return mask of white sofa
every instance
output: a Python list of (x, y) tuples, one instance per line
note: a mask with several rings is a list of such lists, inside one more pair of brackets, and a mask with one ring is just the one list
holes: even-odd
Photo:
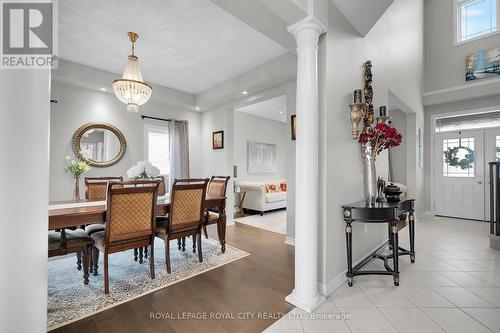
[(286, 183), (286, 180), (280, 179), (281, 180), (263, 181), (237, 181), (236, 186), (240, 188), (241, 192), (246, 192), (243, 204), (243, 209), (249, 209), (261, 212), (261, 216), (265, 212), (277, 209), (286, 208), (287, 200), (287, 192), (283, 191), (267, 193), (266, 190), (266, 184), (273, 184), (280, 188), (280, 183)]

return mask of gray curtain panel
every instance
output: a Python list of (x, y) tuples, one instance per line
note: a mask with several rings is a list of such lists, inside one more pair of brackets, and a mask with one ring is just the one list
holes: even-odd
[(170, 153), (170, 177), (169, 182), (170, 188), (175, 179), (189, 178), (189, 127), (187, 121), (177, 121), (173, 120), (169, 122), (169, 131)]

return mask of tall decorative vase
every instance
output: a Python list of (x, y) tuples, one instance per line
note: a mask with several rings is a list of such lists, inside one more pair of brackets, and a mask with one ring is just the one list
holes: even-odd
[(73, 199), (75, 201), (79, 201), (80, 199), (80, 189), (79, 185), (80, 183), (80, 179), (78, 178), (74, 178), (75, 182), (75, 186), (74, 190)]
[(377, 187), (376, 182), (377, 182), (375, 162), (375, 155), (372, 149), (370, 142), (368, 142), (363, 148), (363, 177), (364, 195), (366, 203), (370, 205), (374, 205), (376, 200), (377, 194)]

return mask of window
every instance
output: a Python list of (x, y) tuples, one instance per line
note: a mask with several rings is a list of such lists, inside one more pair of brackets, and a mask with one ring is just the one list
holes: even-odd
[(449, 117), (437, 118), (435, 124), (435, 132), (444, 132), (457, 131), (471, 129), (478, 129), (496, 127), (500, 127), (500, 111), (495, 111), (491, 112), (486, 112), (480, 113)]
[(150, 125), (145, 125), (145, 158), (160, 170), (160, 174), (164, 176), (166, 181), (168, 181), (168, 176), (170, 172), (169, 143), (168, 129), (165, 127), (154, 126)]
[(443, 177), (467, 177), (471, 178), (475, 177), (474, 170), (475, 163), (474, 144), (474, 138), (456, 138), (452, 139), (443, 139)]
[(500, 0), (455, 0), (456, 6), (455, 13), (456, 33), (456, 42), (461, 43), (489, 35), (497, 32), (499, 18), (497, 14), (497, 11), (500, 6)]

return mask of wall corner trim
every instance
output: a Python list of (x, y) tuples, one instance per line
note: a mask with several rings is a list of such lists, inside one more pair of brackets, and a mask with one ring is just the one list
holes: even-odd
[(284, 243), (288, 245), (295, 246), (295, 238), (289, 237), (285, 237), (285, 239)]

